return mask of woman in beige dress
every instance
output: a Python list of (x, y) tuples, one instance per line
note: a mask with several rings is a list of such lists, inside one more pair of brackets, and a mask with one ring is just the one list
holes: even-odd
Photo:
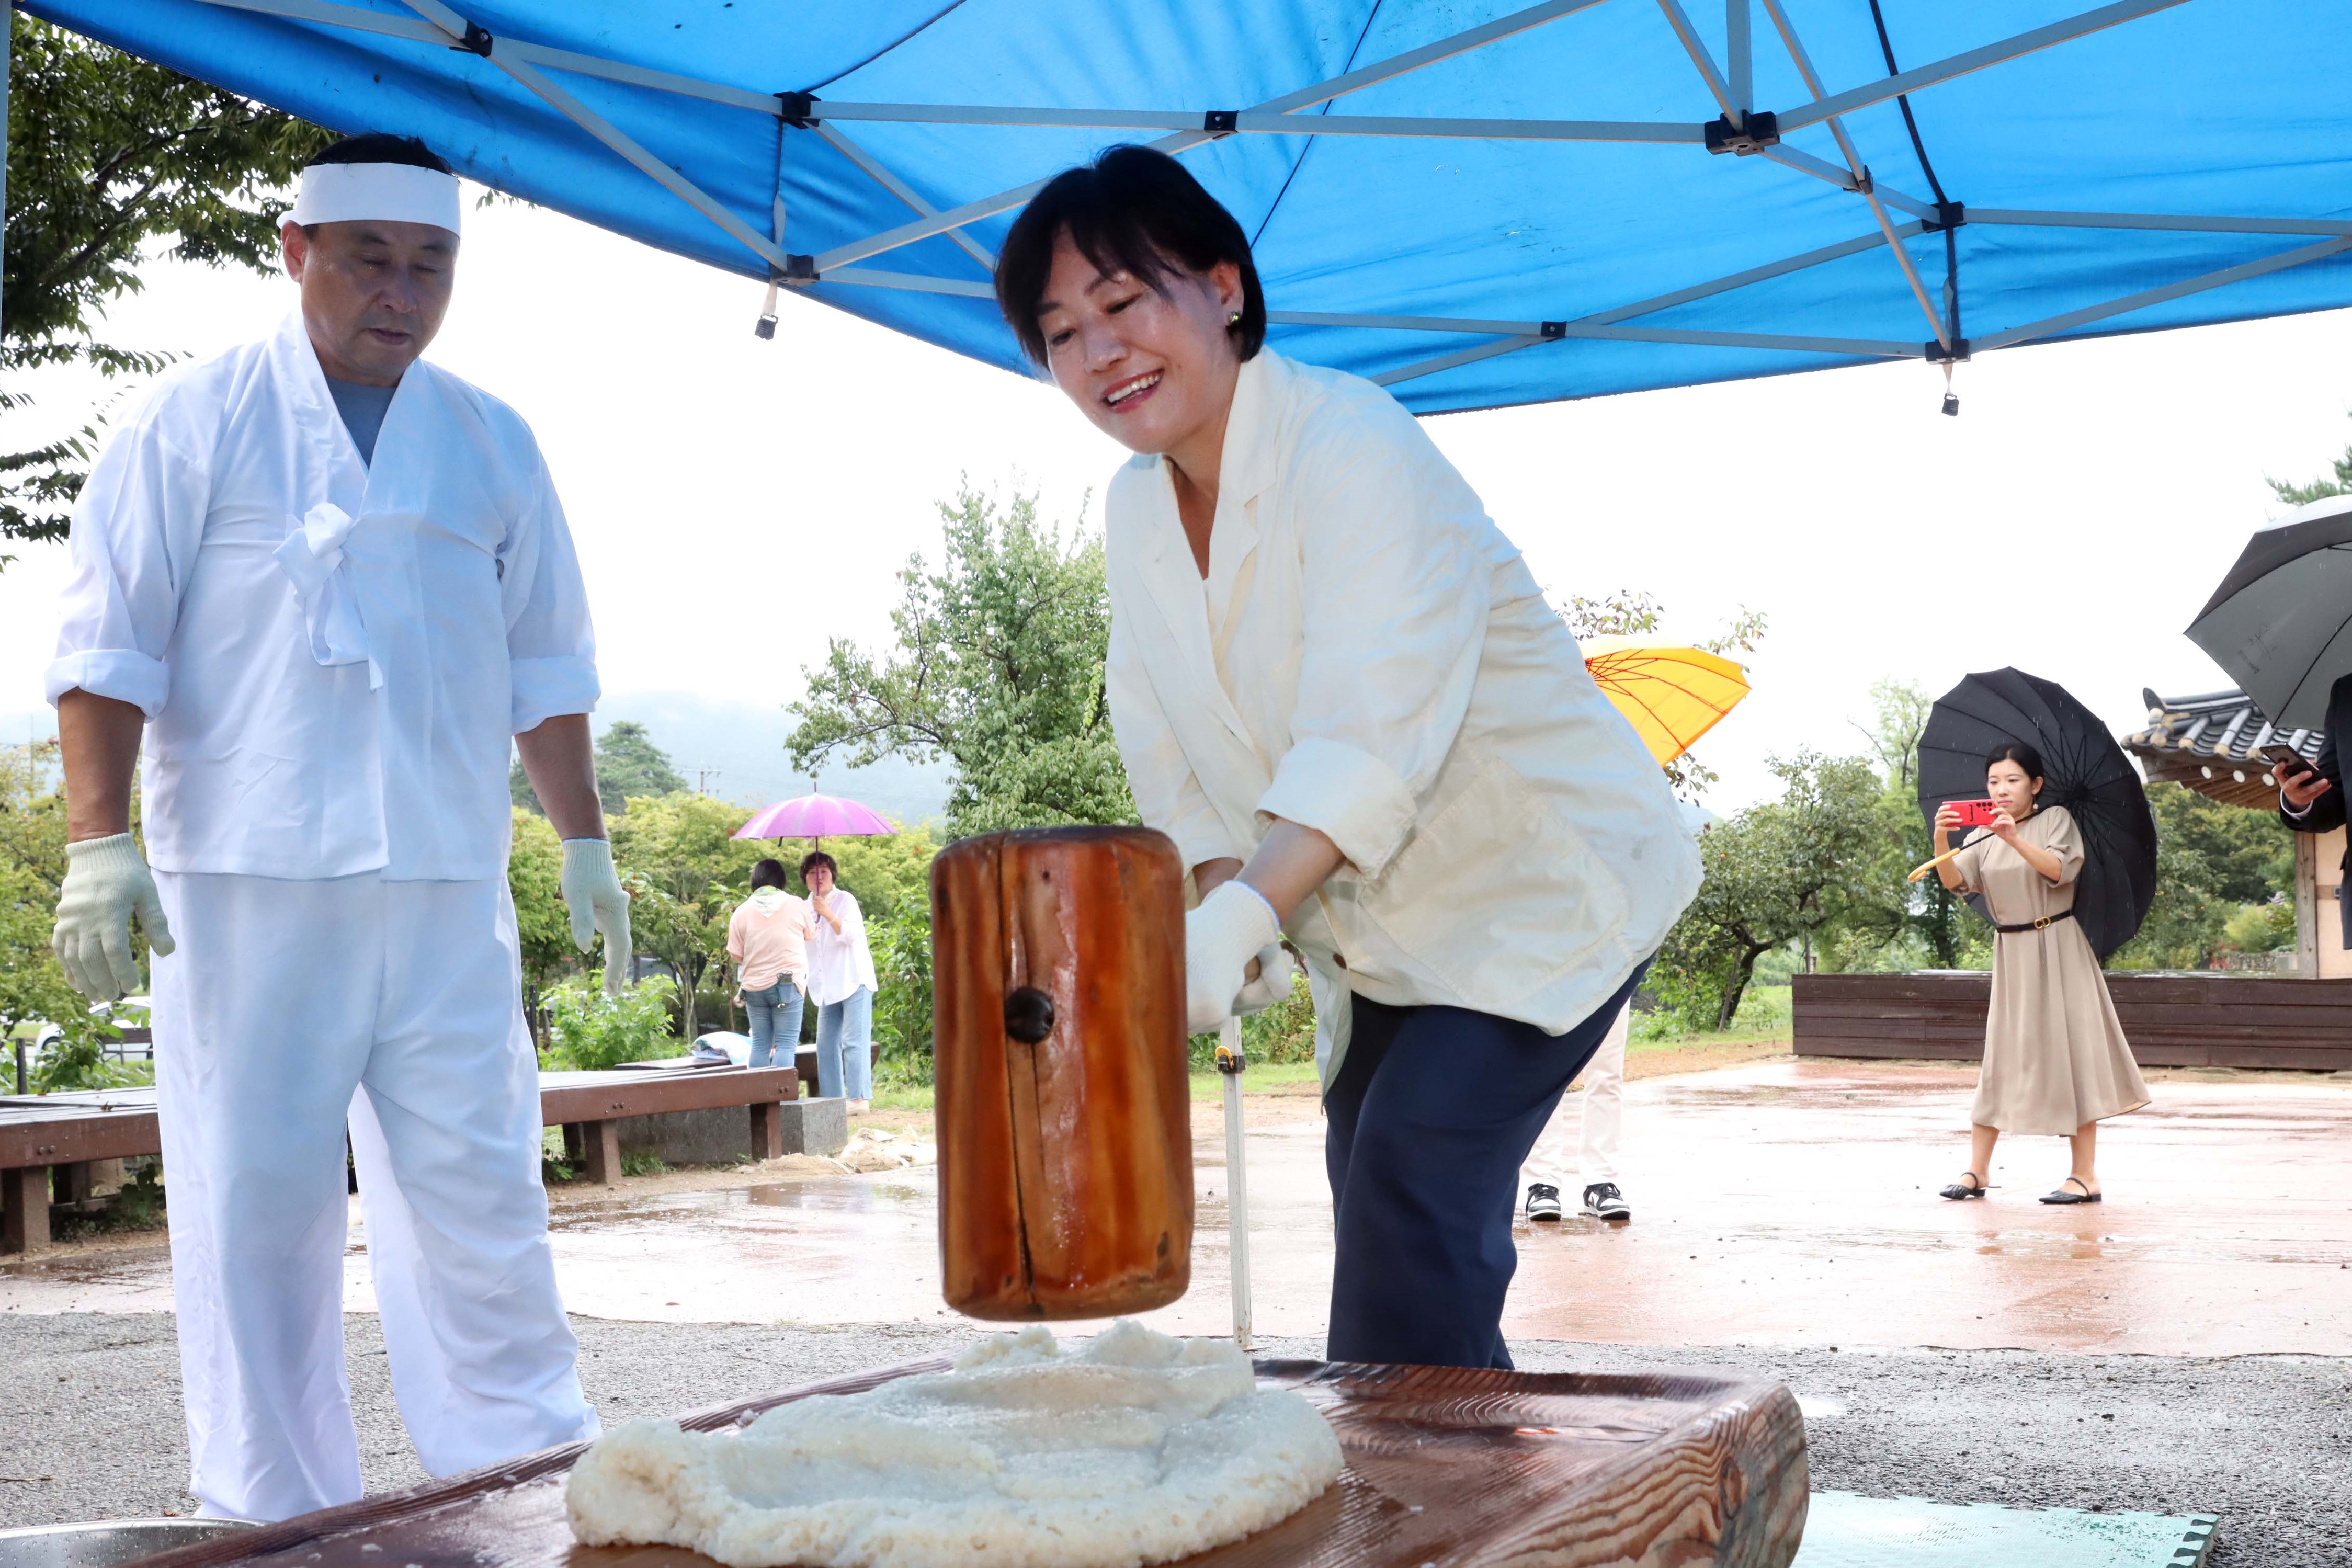
[[(1987, 789), (1996, 809), (1993, 825), (1971, 833), (1960, 853), (1937, 868), (1948, 889), (1983, 896), (1997, 930), (1983, 1062), (1972, 1112), (1972, 1168), (1941, 1193), (1948, 1200), (1983, 1196), (1995, 1142), (2001, 1132), (2068, 1136), (2072, 1144), (2072, 1173), (2042, 1203), (2066, 1205), (2101, 1202), (2102, 1193), (2095, 1167), (2097, 1122), (2148, 1104), (2149, 1096), (2111, 1003), (2097, 957), (2072, 910), (2084, 856), (2080, 831), (2064, 807), (2035, 805), (2043, 784), (2042, 760), (2032, 746), (2009, 742), (1988, 760)], [(1935, 832), (1937, 853), (1948, 850), (1959, 814), (1948, 804), (1937, 812)]]

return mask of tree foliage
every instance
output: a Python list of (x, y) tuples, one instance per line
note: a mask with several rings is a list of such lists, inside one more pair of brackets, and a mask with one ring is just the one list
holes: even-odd
[(1013, 826), (1133, 822), (1137, 816), (1110, 727), (1104, 677), (1109, 616), (1101, 541), (1081, 531), (1069, 540), (1036, 519), (1034, 495), (1015, 494), (1007, 504), (966, 487), (940, 508), (944, 526), (940, 566), (934, 572), (918, 554), (899, 575), (904, 594), (891, 616), (896, 646), (877, 656), (834, 638), (824, 667), (807, 672), (808, 692), (791, 710), (801, 721), (788, 742), (796, 768), (808, 772), (838, 752), (854, 767), (898, 752), (923, 761), (945, 756), (955, 767), (948, 810), (951, 837)]
[(2291, 505), (2301, 506), (2324, 499), (2352, 493), (2352, 445), (2348, 445), (2332, 463), (2332, 477), (2320, 477), (2302, 485), (2268, 478), (2265, 481), (2280, 500)]
[[(101, 342), (96, 334), (107, 301), (141, 289), (139, 269), (156, 239), (174, 259), (275, 272), (284, 190), (306, 160), (333, 139), (331, 132), (18, 13), (13, 13), (5, 265), (0, 267), (5, 338), (0, 338), (0, 374), (15, 384), (29, 368), (80, 363), (110, 376), (153, 374), (172, 355)], [(95, 418), (72, 436), (26, 451), (0, 454), (0, 540), (47, 540), (62, 536), (98, 441)], [(30, 397), (14, 384), (0, 392), (0, 411), (21, 410)]]
[[(53, 742), (0, 749), (0, 1043), (54, 1023), (61, 1037), (43, 1052), (29, 1087), (39, 1092), (111, 1086), (121, 1076), (105, 1061), (101, 1044), (118, 1035), (68, 984), (50, 948), (58, 895), (66, 869), (67, 826), (62, 792), (54, 786), (57, 745)], [(143, 964), (146, 955), (144, 932), (134, 926), (134, 950)], [(8, 1078), (6, 1091), (14, 1092), (14, 1062), (0, 1046)]]
[[(2246, 948), (2250, 935), (2270, 946), (2279, 945), (2265, 928), (2275, 926), (2280, 915), (2260, 913), (2277, 900), (2291, 940), (2294, 857), (2293, 835), (2273, 813), (2225, 805), (2177, 784), (2157, 784), (2147, 793), (2158, 830), (2158, 872), (2156, 898), (2139, 933), (2109, 961), (2115, 968), (2205, 968), (2227, 948)], [(2230, 937), (2233, 921), (2241, 925), (2241, 940)]]
[(1793, 942), (1817, 942), (1868, 905), (1876, 894), (1872, 874), (1879, 858), (1881, 780), (1860, 757), (1832, 759), (1808, 750), (1769, 764), (1783, 784), (1781, 798), (1748, 807), (1703, 829), (1698, 841), (1705, 872), (1699, 893), (1673, 930), (1654, 972), (1652, 988), (1692, 1026), (1727, 1029), (1762, 955)]
[[(667, 752), (655, 743), (646, 726), (638, 721), (616, 721), (595, 741), (593, 761), (602, 808), (609, 818), (625, 814), (629, 797), (640, 795), (659, 796), (687, 790), (687, 784)], [(530, 812), (543, 814), (543, 809), (518, 753), (510, 763), (509, 783), (513, 804)]]

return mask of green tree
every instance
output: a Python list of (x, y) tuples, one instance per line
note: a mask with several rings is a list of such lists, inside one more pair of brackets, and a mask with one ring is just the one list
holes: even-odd
[(833, 639), (824, 667), (807, 672), (808, 693), (790, 709), (801, 721), (788, 742), (796, 768), (808, 772), (838, 752), (854, 767), (895, 752), (925, 760), (944, 756), (955, 766), (947, 823), (950, 837), (1014, 826), (1135, 821), (1136, 814), (1109, 723), (1104, 677), (1109, 616), (1101, 541), (1082, 531), (1069, 541), (1036, 519), (1034, 495), (1016, 494), (1006, 505), (965, 487), (940, 509), (944, 527), (941, 566), (934, 573), (918, 554), (900, 574), (903, 596), (891, 615), (897, 647), (880, 657), (866, 653), (845, 639)]
[(2293, 896), (2294, 847), (2292, 833), (2270, 812), (2228, 805), (2177, 784), (2158, 783), (2147, 794), (2158, 833), (2157, 892), (2140, 932), (2109, 960), (2113, 967), (2125, 968), (2206, 968), (2224, 945), (2244, 946), (2228, 937), (2231, 921), (2249, 907), (2269, 905), (2278, 895)]
[[(5, 333), (0, 340), (0, 411), (21, 411), (32, 400), (20, 387), (24, 372), (42, 366), (85, 363), (110, 377), (151, 375), (169, 362), (169, 353), (100, 342), (94, 334), (107, 301), (141, 288), (140, 268), (155, 251), (177, 259), (276, 272), (283, 191), (304, 162), (333, 139), (331, 132), (14, 11), (12, 22), (5, 263), (0, 268)], [(95, 416), (76, 434), (25, 451), (0, 454), (0, 540), (61, 538), (99, 439)]]
[(2281, 500), (2295, 506), (2302, 506), (2323, 499), (2352, 493), (2352, 445), (2347, 445), (2343, 453), (2332, 461), (2333, 478), (2321, 477), (2301, 485), (2273, 479), (2265, 480)]
[(1881, 679), (1871, 689), (1876, 710), (1875, 724), (1863, 730), (1885, 784), (1875, 808), (1879, 849), (1865, 895), (1858, 899), (1841, 966), (1847, 966), (1865, 949), (1883, 959), (1885, 953), (1925, 958), (1937, 968), (1961, 967), (1974, 919), (1964, 903), (1932, 875), (1912, 883), (1907, 872), (1934, 856), (1932, 835), (1917, 799), (1917, 751), (1932, 706), (1932, 698), (1916, 683)]
[(610, 824), (614, 858), (631, 892), (632, 935), (638, 949), (660, 958), (677, 973), (682, 1030), (690, 1039), (698, 1030), (698, 990), (713, 963), (724, 959), (727, 921), (745, 891), (749, 869), (763, 852), (755, 843), (733, 840), (731, 835), (749, 819), (749, 809), (682, 789), (654, 796), (635, 796)]
[(1704, 829), (1698, 838), (1705, 875), (1699, 893), (1670, 933), (1655, 971), (1658, 994), (1691, 1024), (1727, 1029), (1762, 955), (1793, 942), (1811, 949), (1868, 904), (1880, 847), (1877, 804), (1884, 791), (1879, 778), (1863, 758), (1831, 759), (1808, 750), (1769, 764), (1784, 786), (1780, 798), (1745, 809)]
[(536, 1037), (543, 1033), (542, 998), (552, 985), (577, 968), (580, 955), (572, 937), (569, 912), (560, 895), (562, 848), (554, 829), (545, 819), (518, 807), (513, 810), (512, 841), (508, 865), (508, 878), (517, 921), (526, 1011)]
[[(63, 1037), (45, 1052), (31, 1087), (40, 1092), (111, 1086), (121, 1077), (104, 1059), (101, 1043), (119, 1036), (68, 983), (50, 948), (58, 894), (66, 868), (67, 827), (62, 794), (55, 785), (56, 742), (0, 748), (0, 1060), (8, 1075), (5, 1091), (14, 1092), (13, 1064), (5, 1043), (21, 1034), (27, 1037), (43, 1024), (56, 1024)], [(135, 952), (145, 961), (144, 932), (134, 927)]]
[[(616, 721), (594, 742), (594, 763), (601, 804), (607, 817), (625, 815), (630, 796), (658, 796), (687, 790), (686, 782), (666, 752), (653, 742), (646, 726), (636, 721)], [(516, 805), (543, 816), (543, 808), (518, 756), (510, 763), (510, 794)]]

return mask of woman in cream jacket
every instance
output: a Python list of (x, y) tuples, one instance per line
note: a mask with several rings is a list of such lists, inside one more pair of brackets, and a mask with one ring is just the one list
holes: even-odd
[(1659, 769), (1588, 677), (1575, 643), (1476, 496), (1401, 405), (1375, 384), (1262, 351), (1265, 308), (1242, 229), (1179, 163), (1153, 151), (1124, 146), (1046, 184), (1013, 226), (996, 273), (999, 304), (1026, 349), (1092, 421), (1138, 455), (1114, 477), (1108, 498), (1110, 714), (1142, 819), (1174, 837), (1201, 896), (1185, 926), (1190, 1026), (1197, 1033), (1287, 994), (1287, 942), (1305, 956), (1316, 1008), (1338, 1240), (1329, 1345), (1332, 1359), (1508, 1367), (1498, 1320), (1511, 1275), (1517, 1170), (1561, 1092), (1594, 1048), (1699, 880), (1696, 858)]

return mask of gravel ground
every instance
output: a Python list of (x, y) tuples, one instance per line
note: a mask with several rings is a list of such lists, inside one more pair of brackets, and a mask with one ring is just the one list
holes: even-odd
[[(1681, 1351), (1538, 1342), (1514, 1347), (1528, 1371), (1712, 1365), (1784, 1380), (1807, 1405), (1813, 1485), (1866, 1494), (2038, 1506), (2219, 1512), (2222, 1521), (2210, 1568), (2317, 1568), (2352, 1563), (2352, 1358), (2280, 1356), (2199, 1359), (1932, 1351), (1863, 1354), (1722, 1347)], [(159, 1313), (0, 1319), (0, 1526), (190, 1510), (172, 1318)], [(581, 1319), (583, 1383), (606, 1420), (666, 1414), (950, 1350), (971, 1340), (971, 1327), (685, 1327)], [(387, 1490), (424, 1480), (397, 1421), (375, 1320), (347, 1318), (352, 1385), (368, 1487)], [(1321, 1348), (1310, 1341), (1270, 1341), (1266, 1355), (1314, 1357)]]

